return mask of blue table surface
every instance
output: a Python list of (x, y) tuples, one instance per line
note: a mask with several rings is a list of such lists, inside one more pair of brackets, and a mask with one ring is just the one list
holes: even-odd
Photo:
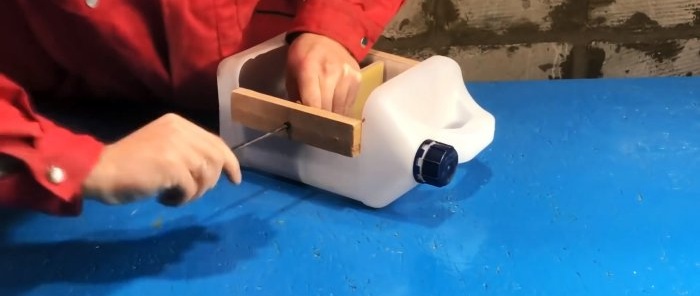
[(479, 104), (497, 117), (495, 141), (473, 161), (460, 166), (453, 184), (441, 189), (419, 186), (385, 209), (369, 209), (357, 203), (307, 186), (249, 170), (241, 187), (223, 181), (203, 198), (183, 208), (166, 208), (151, 199), (115, 208), (88, 201), (80, 218), (59, 218), (36, 213), (2, 211), (0, 234), (0, 295), (201, 295), (647, 295), (692, 295), (700, 293), (700, 224), (697, 219), (700, 208), (700, 79), (694, 77), (468, 83), (468, 88)]

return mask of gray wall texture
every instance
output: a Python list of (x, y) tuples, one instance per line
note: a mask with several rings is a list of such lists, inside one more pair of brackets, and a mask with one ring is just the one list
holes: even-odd
[(386, 29), (375, 49), (385, 51), (420, 60), (433, 55), (446, 55), (459, 62), (466, 80), (475, 81), (617, 77), (680, 76), (700, 75), (700, 0), (407, 0), (406, 4)]

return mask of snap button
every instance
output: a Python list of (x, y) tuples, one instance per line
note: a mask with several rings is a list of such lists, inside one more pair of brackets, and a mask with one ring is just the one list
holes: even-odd
[(367, 46), (368, 42), (368, 41), (367, 37), (363, 37), (360, 42), (362, 47), (363, 47), (363, 48)]
[(96, 8), (98, 4), (98, 1), (100, 0), (86, 0), (86, 3), (88, 7), (92, 8)]
[(64, 170), (60, 168), (55, 166), (51, 166), (48, 171), (48, 177), (49, 181), (55, 184), (58, 184), (63, 182), (66, 178), (65, 172)]

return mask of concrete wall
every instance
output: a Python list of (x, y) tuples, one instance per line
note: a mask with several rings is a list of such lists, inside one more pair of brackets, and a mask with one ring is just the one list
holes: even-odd
[(375, 48), (418, 59), (437, 54), (450, 56), (460, 62), (466, 80), (508, 80), (689, 75), (700, 75), (700, 0), (461, 0), (407, 0), (406, 4), (388, 27)]

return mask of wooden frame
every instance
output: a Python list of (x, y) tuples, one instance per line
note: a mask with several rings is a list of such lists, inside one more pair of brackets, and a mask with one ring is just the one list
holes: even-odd
[(347, 117), (325, 110), (314, 108), (247, 89), (240, 88), (233, 91), (232, 98), (232, 116), (243, 125), (256, 130), (266, 132), (271, 131), (289, 122), (290, 128), (287, 133), (290, 139), (303, 142), (310, 145), (351, 157), (355, 156), (360, 153), (361, 120)]
[(353, 158), (361, 153), (362, 110), (367, 99), (373, 90), (382, 83), (418, 63), (414, 60), (378, 51), (371, 51), (363, 62), (366, 66), (361, 69), (362, 77), (360, 91), (351, 115), (345, 116), (321, 109), (309, 107), (301, 104), (242, 87), (234, 90), (231, 95), (231, 111), (233, 119), (246, 127), (263, 132), (269, 132), (289, 122), (290, 128), (286, 135), (292, 140), (301, 142), (305, 144)]

